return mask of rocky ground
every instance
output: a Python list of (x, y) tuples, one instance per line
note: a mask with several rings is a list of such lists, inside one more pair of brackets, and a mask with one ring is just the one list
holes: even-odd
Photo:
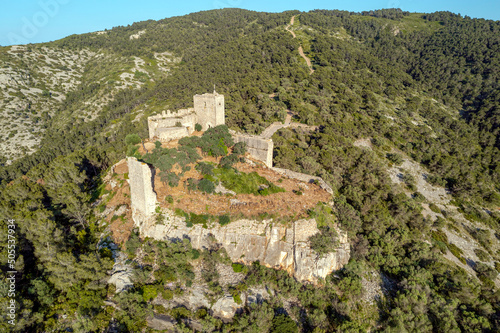
[(0, 107), (2, 111), (0, 115), (0, 154), (11, 160), (33, 152), (42, 138), (46, 120), (53, 116), (68, 92), (80, 84), (86, 63), (95, 56), (94, 52), (87, 50), (74, 51), (62, 50), (38, 45), (36, 46), (14, 46), (0, 48)]
[[(96, 53), (87, 49), (73, 50), (42, 45), (35, 45), (0, 47), (0, 139), (0, 156), (10, 161), (31, 153), (37, 149), (50, 118), (57, 117), (57, 122), (63, 124), (69, 120), (74, 126), (75, 120), (84, 122), (94, 120), (119, 90), (139, 88), (147, 82), (168, 75), (171, 68), (182, 60), (167, 52), (155, 54), (155, 62), (147, 62), (139, 57), (124, 57), (109, 53)], [(84, 100), (76, 98), (74, 103), (63, 110), (59, 110), (68, 93), (74, 91), (83, 90), (94, 84), (92, 92), (87, 92)]]
[[(427, 179), (429, 173), (423, 166), (407, 157), (404, 157), (403, 163), (398, 166), (389, 166), (388, 173), (394, 184), (400, 185), (401, 189), (410, 197), (413, 193), (406, 187), (403, 179), (403, 175), (408, 174), (413, 177), (416, 190), (425, 197), (425, 201), (421, 205), (423, 209), (422, 215), (431, 221), (435, 221), (438, 217), (445, 220), (449, 223), (441, 229), (447, 235), (449, 243), (456, 245), (463, 252), (463, 256), (466, 260), (466, 264), (463, 263), (449, 251), (445, 254), (445, 258), (453, 262), (458, 266), (464, 269), (473, 276), (477, 276), (473, 268), (475, 264), (481, 260), (476, 255), (475, 250), (480, 249), (488, 252), (488, 249), (483, 248), (470, 234), (470, 230), (482, 229), (491, 230), (489, 227), (482, 223), (468, 220), (453, 203), (451, 195), (442, 187), (430, 184)], [(494, 242), (489, 250), (495, 253), (499, 248), (498, 242)], [(481, 261), (494, 268), (494, 262), (491, 256), (489, 261)], [(500, 277), (496, 277), (495, 284), (500, 287)], [(435, 205), (440, 212), (431, 209), (431, 205)]]

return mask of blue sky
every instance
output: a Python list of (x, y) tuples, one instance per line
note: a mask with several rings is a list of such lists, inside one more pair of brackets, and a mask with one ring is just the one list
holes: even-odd
[(386, 8), (400, 8), (412, 12), (431, 12), (445, 10), (473, 17), (500, 20), (500, 0), (381, 0), (338, 1), (334, 0), (326, 1), (314, 0), (290, 1), (254, 0), (213, 0), (181, 1), (159, 0), (53, 0), (1, 0), (0, 19), (0, 45), (6, 45), (43, 42), (59, 39), (68, 35), (109, 29), (115, 26), (131, 24), (135, 22), (150, 19), (161, 19), (167, 17), (183, 15), (193, 12), (229, 7), (236, 7), (259, 11), (278, 12), (295, 9), (306, 11), (314, 9), (337, 9), (353, 11), (359, 11)]

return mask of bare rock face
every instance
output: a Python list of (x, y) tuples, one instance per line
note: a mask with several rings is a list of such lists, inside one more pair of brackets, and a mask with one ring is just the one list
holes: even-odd
[(120, 252), (116, 258), (115, 257), (115, 262), (111, 276), (107, 283), (115, 285), (117, 294), (118, 293), (129, 288), (133, 287), (132, 279), (133, 271), (132, 267), (126, 264), (127, 257), (124, 253)]
[(335, 252), (320, 256), (310, 248), (308, 238), (319, 232), (315, 219), (302, 219), (294, 222), (289, 226), (273, 223), (273, 220), (256, 221), (244, 219), (232, 222), (222, 227), (217, 222), (205, 229), (200, 225), (187, 227), (184, 218), (175, 216), (171, 210), (162, 209), (162, 213), (165, 217), (165, 224), (156, 224), (154, 216), (145, 219), (141, 213), (133, 216), (142, 237), (149, 237), (159, 240), (172, 240), (189, 238), (194, 249), (203, 249), (218, 244), (224, 247), (232, 261), (247, 264), (257, 261), (268, 267), (287, 270), (291, 274), (301, 281), (317, 282), (319, 278), (324, 278), (333, 271), (341, 268), (348, 262), (350, 255), (350, 248), (346, 234), (337, 229), (339, 236), (339, 246)]
[(149, 318), (147, 318), (147, 322), (149, 327), (159, 331), (169, 330), (174, 329), (177, 324), (176, 320), (172, 317), (167, 315), (159, 314), (155, 314), (155, 315)]
[[(212, 307), (213, 314), (218, 317), (225, 318), (232, 318), (238, 310), (243, 306), (236, 303), (233, 298), (230, 294), (226, 294), (215, 303)], [(242, 295), (242, 299), (243, 305), (245, 302), (245, 298), (243, 293)]]

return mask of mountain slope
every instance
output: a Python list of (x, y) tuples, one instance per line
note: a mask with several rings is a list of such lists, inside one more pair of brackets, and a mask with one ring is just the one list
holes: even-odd
[[(158, 21), (147, 21), (102, 32), (71, 36), (45, 45), (1, 48), (4, 135), (3, 156), (18, 159), (0, 169), (2, 215), (16, 220), (19, 249), (17, 265), (19, 296), (17, 331), (46, 330), (102, 331), (110, 326), (122, 331), (141, 331), (147, 324), (147, 318), (168, 314), (176, 325), (186, 325), (207, 331), (277, 331), (280, 326), (310, 332), (387, 330), (398, 331), (494, 331), (500, 324), (498, 287), (500, 222), (500, 164), (498, 123), (500, 59), (500, 22), (465, 18), (450, 13), (412, 14), (394, 9), (356, 13), (329, 11), (262, 13), (233, 9), (202, 12)], [(133, 258), (134, 288), (116, 295), (106, 282), (115, 250), (107, 236), (108, 221), (102, 220), (95, 201), (114, 194), (104, 188), (102, 179), (109, 167), (124, 157), (133, 134), (147, 139), (147, 116), (192, 105), (191, 95), (211, 91), (214, 86), (226, 98), (226, 124), (233, 129), (254, 134), (291, 114), (296, 121), (319, 128), (315, 131), (285, 128), (274, 133), (274, 165), (322, 177), (334, 190), (331, 218), (348, 232), (353, 257), (343, 270), (327, 277), (321, 287), (302, 285), (284, 273), (256, 265), (232, 268), (240, 270), (237, 284), (221, 281), (215, 267), (228, 263), (224, 254), (214, 249), (195, 253), (188, 241), (175, 243), (141, 241), (133, 233), (124, 250), (134, 254), (138, 248), (145, 258)], [(270, 290), (262, 303), (248, 306), (229, 323), (222, 323), (207, 306), (192, 313), (167, 301), (191, 291), (186, 283), (196, 259), (213, 294), (228, 293), (236, 300), (246, 287)], [(364, 302), (374, 294), (366, 288), (374, 275), (383, 281), (379, 302)], [(155, 275), (157, 263), (178, 268), (179, 277), (167, 270)], [(313, 74), (299, 52), (299, 46), (311, 61)], [(32, 154), (23, 157), (16, 145), (25, 145)], [(7, 247), (2, 244), (3, 264), (6, 269)], [(430, 186), (444, 198), (426, 193)], [(285, 30), (292, 16), (296, 18), (289, 28), (296, 36)], [(42, 133), (33, 140), (30, 130)], [(25, 124), (17, 120), (27, 115)]]

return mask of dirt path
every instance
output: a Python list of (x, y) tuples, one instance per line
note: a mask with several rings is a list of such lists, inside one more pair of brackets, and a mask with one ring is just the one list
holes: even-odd
[(312, 69), (312, 65), (311, 61), (305, 54), (303, 50), (302, 46), (299, 46), (299, 50), (298, 48), (299, 53), (304, 60), (306, 61), (307, 65), (308, 66), (310, 70), (310, 74), (314, 73), (314, 69)]
[(292, 16), (291, 20), (289, 24), (289, 25), (286, 26), (285, 29), (292, 34), (293, 38), (296, 38), (296, 36), (294, 32), (289, 29), (294, 23), (294, 20), (295, 16), (296, 15)]
[[(301, 57), (305, 60), (308, 67), (310, 71), (310, 74), (314, 73), (314, 69), (312, 68), (312, 64), (310, 59), (306, 56), (301, 45), (300, 45), (298, 50)], [(293, 38), (296, 38), (296, 34), (289, 28), (294, 24), (295, 14), (291, 19), (289, 25), (287, 25), (284, 29), (292, 34)]]

